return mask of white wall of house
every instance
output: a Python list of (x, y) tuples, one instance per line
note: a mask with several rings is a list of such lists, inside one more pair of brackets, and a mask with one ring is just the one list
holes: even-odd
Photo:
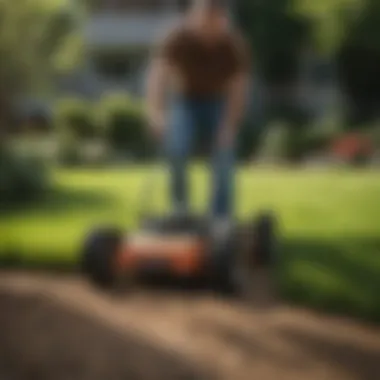
[(172, 9), (158, 14), (152, 13), (140, 14), (142, 13), (116, 14), (107, 14), (109, 13), (95, 15), (91, 17), (84, 29), (85, 38), (86, 44), (89, 49), (96, 49), (116, 47), (143, 46), (148, 46), (152, 44), (160, 33), (178, 20), (179, 14)]
[[(176, 23), (181, 16), (181, 7), (187, 1), (179, 0), (101, 0), (95, 8), (89, 15), (83, 29), (86, 53), (86, 63), (76, 72), (69, 77), (62, 79), (59, 86), (62, 93), (76, 93), (84, 96), (97, 97), (108, 91), (126, 91), (139, 94), (143, 91), (144, 73), (150, 50), (161, 34), (172, 25)], [(125, 75), (109, 75), (109, 70), (104, 69), (104, 63), (107, 59), (120, 66), (119, 62), (125, 64)]]

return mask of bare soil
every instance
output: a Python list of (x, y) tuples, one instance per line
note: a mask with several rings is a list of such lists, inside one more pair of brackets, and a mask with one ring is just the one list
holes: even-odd
[(380, 375), (380, 329), (343, 318), (322, 315), (301, 309), (292, 308), (277, 301), (268, 289), (269, 285), (264, 276), (258, 280), (254, 302), (249, 306), (215, 298), (207, 294), (186, 293), (137, 289), (132, 294), (110, 295), (99, 292), (78, 277), (16, 272), (0, 272), (0, 380), (9, 380), (199, 380), (247, 380), (257, 379), (264, 380), (374, 380)]

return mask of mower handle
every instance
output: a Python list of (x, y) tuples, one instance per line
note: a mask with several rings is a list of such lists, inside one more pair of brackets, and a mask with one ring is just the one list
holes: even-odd
[(150, 171), (142, 181), (141, 189), (138, 194), (138, 199), (136, 199), (137, 203), (136, 203), (139, 210), (138, 213), (138, 219), (140, 223), (151, 214), (155, 198), (154, 197), (155, 186), (154, 185), (158, 180), (159, 176), (161, 172), (161, 167), (164, 156), (164, 148), (161, 139), (154, 136), (153, 138), (154, 150), (154, 154), (155, 162), (153, 163), (153, 167)]

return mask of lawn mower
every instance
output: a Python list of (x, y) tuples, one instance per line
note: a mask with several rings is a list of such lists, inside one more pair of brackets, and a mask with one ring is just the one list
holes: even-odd
[(151, 215), (150, 203), (155, 186), (148, 178), (140, 201), (146, 210), (139, 215), (141, 221), (138, 230), (129, 233), (113, 227), (102, 227), (93, 229), (85, 239), (82, 255), (82, 270), (94, 285), (110, 288), (116, 285), (122, 278), (123, 283), (131, 284), (144, 277), (169, 277), (187, 281), (207, 284), (211, 289), (224, 294), (245, 295), (249, 292), (251, 279), (259, 267), (269, 267), (274, 263), (275, 220), (272, 214), (265, 212), (255, 218), (250, 222), (241, 224), (232, 222), (218, 229), (209, 217), (186, 213), (175, 213), (162, 216)]

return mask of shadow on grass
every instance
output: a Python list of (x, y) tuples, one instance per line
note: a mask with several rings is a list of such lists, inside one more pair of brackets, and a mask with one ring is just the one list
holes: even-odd
[(93, 380), (113, 379), (146, 380), (214, 379), (213, 375), (207, 373), (201, 368), (197, 368), (185, 358), (161, 345), (146, 341), (127, 330), (118, 331), (95, 319), (77, 313), (69, 308), (55, 304), (44, 296), (7, 293), (4, 289), (0, 294), (0, 334), (1, 338), (0, 353), (0, 378), (24, 379)]
[(294, 302), (308, 305), (325, 310), (338, 313), (347, 313), (353, 316), (362, 317), (380, 323), (380, 237), (366, 238), (354, 238), (346, 237), (327, 241), (308, 239), (290, 239), (284, 242), (282, 256), (278, 270), (278, 286), (283, 297)]
[(67, 213), (71, 211), (82, 212), (97, 210), (107, 210), (113, 205), (115, 201), (110, 195), (89, 190), (75, 190), (63, 189), (61, 190), (53, 190), (45, 194), (45, 196), (33, 202), (21, 202), (17, 204), (7, 204), (1, 208), (1, 216), (3, 217), (33, 214), (33, 216), (44, 215), (52, 216)]
[(0, 269), (6, 271), (23, 270), (27, 270), (33, 272), (47, 272), (59, 274), (80, 273), (80, 269), (78, 264), (70, 261), (64, 260), (57, 260), (56, 258), (49, 260), (36, 260), (24, 257), (23, 255), (18, 252), (14, 251), (15, 252), (5, 252), (0, 255)]

